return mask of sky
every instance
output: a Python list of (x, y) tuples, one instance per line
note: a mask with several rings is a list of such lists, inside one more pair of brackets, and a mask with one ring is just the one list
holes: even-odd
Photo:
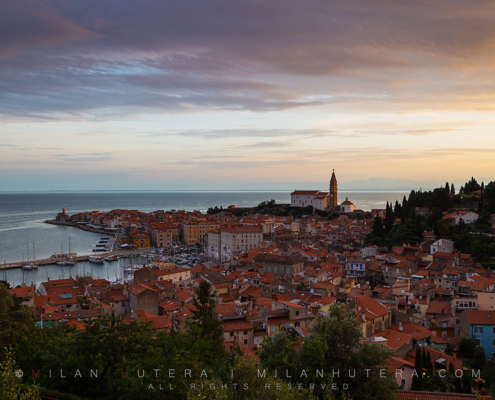
[(66, 1), (0, 1), (0, 190), (209, 189), (279, 189), (306, 182), (328, 182), (334, 168), (340, 184), (375, 178), (420, 181), (467, 181), (471, 176), (495, 178), (495, 1), (458, 1), (310, 0), (246, 0)]

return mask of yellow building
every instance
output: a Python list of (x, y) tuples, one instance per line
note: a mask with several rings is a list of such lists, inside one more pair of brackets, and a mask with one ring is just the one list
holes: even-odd
[(182, 241), (187, 245), (194, 245), (198, 243), (204, 244), (205, 238), (208, 232), (215, 229), (218, 229), (221, 225), (217, 222), (198, 221), (196, 220), (194, 221), (189, 221), (183, 222), (182, 227)]
[(146, 248), (150, 247), (150, 236), (147, 232), (140, 230), (134, 230), (129, 232), (129, 236), (132, 240), (132, 241), (137, 248)]

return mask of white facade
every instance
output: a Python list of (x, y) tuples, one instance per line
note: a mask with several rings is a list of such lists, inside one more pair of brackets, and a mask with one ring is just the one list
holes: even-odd
[(354, 212), (357, 208), (353, 203), (349, 201), (348, 197), (347, 196), (345, 201), (341, 203), (341, 211), (345, 213), (349, 213)]
[(220, 260), (221, 250), (221, 234), (220, 230), (218, 230), (208, 231), (206, 245), (207, 253), (206, 253), (208, 257), (213, 258), (213, 260)]
[(325, 192), (317, 191), (314, 190), (310, 191), (299, 191), (297, 190), (291, 193), (291, 207), (302, 207), (312, 206), (316, 209), (321, 210), (326, 210), (329, 194)]
[(452, 253), (454, 249), (454, 242), (450, 240), (444, 239), (439, 239), (439, 240), (433, 243), (430, 247), (430, 254), (433, 254), (437, 252), (437, 251), (449, 253)]
[(223, 260), (227, 260), (235, 255), (260, 246), (260, 243), (263, 238), (262, 228), (259, 226), (237, 226), (235, 227), (229, 227), (221, 229), (221, 250), (220, 255)]

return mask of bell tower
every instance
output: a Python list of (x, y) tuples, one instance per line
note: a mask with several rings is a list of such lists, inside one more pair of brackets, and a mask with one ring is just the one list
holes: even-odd
[(334, 170), (333, 171), (332, 176), (330, 181), (329, 192), (329, 199), (328, 206), (331, 210), (336, 208), (338, 204), (337, 193), (338, 189), (337, 188), (337, 182)]

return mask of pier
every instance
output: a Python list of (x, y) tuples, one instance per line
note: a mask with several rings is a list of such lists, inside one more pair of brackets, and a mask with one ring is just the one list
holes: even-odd
[[(81, 262), (88, 261), (90, 257), (94, 257), (96, 256), (100, 257), (117, 256), (123, 257), (131, 256), (135, 256), (147, 253), (148, 249), (119, 249), (109, 251), (93, 253), (91, 254), (78, 256), (74, 261)], [(49, 265), (54, 265), (60, 259), (54, 258), (49, 258), (45, 259), (36, 260), (34, 263), (37, 267)], [(10, 269), (21, 268), (25, 262), (19, 261), (20, 262), (6, 263), (0, 265), (0, 270)]]

